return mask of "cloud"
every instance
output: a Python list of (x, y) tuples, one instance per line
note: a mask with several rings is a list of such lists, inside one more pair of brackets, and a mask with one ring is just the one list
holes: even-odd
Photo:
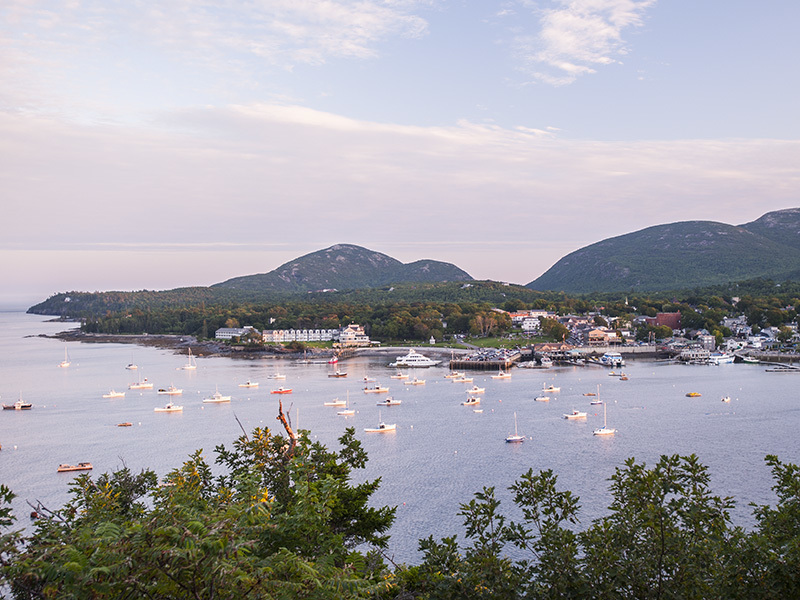
[[(524, 64), (524, 68), (535, 80), (554, 85), (565, 85), (571, 83), (581, 76), (594, 73), (598, 67), (615, 63), (629, 51), (622, 37), (624, 30), (642, 25), (645, 11), (655, 4), (657, 0), (556, 0), (556, 8), (542, 9), (532, 8), (537, 17), (539, 30), (535, 35), (518, 35), (515, 41), (518, 53)], [(532, 6), (530, 0), (520, 0), (528, 9)]]

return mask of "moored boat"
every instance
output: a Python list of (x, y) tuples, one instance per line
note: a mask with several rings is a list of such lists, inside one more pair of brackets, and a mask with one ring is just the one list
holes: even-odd
[(125, 396), (125, 392), (118, 392), (113, 389), (112, 389), (107, 393), (102, 395), (103, 398), (122, 398)]
[(174, 385), (171, 385), (167, 388), (161, 388), (156, 392), (160, 395), (181, 395), (184, 390), (176, 388)]
[(214, 394), (210, 397), (204, 398), (202, 403), (227, 403), (231, 401), (231, 395), (226, 396), (222, 394), (216, 389)]
[(170, 402), (163, 407), (158, 407), (154, 408), (154, 412), (182, 412), (183, 406), (176, 405)]
[(390, 406), (399, 405), (403, 402), (399, 399), (396, 399), (391, 396), (388, 396), (382, 401), (375, 403), (379, 406)]
[(3, 404), (2, 406), (3, 410), (28, 410), (32, 409), (32, 403), (22, 401), (21, 394), (20, 397), (15, 403), (11, 405)]
[(518, 434), (517, 425), (517, 416), (515, 411), (514, 416), (515, 430), (513, 435), (509, 435), (505, 438), (506, 443), (520, 443), (525, 441), (525, 436)]
[(278, 388), (270, 391), (271, 394), (288, 394), (292, 393), (292, 388), (285, 388), (281, 386), (281, 387)]
[(395, 361), (388, 366), (395, 367), (429, 367), (437, 364), (441, 361), (435, 361), (419, 353), (413, 349), (410, 349), (406, 355), (398, 357)]
[(380, 386), (380, 384), (376, 384), (375, 386), (371, 387), (365, 387), (363, 391), (365, 392), (363, 393), (387, 393), (389, 390), (389, 388)]
[(249, 380), (248, 380), (244, 383), (239, 384), (239, 387), (248, 388), (256, 388), (260, 385), (259, 384), (258, 382), (253, 382)]
[(568, 420), (573, 420), (584, 419), (588, 416), (586, 412), (579, 411), (575, 409), (571, 412), (573, 413), (563, 414), (563, 417)]
[(57, 468), (57, 472), (69, 472), (76, 471), (93, 470), (93, 465), (88, 462), (81, 462), (76, 465), (64, 464), (60, 464)]

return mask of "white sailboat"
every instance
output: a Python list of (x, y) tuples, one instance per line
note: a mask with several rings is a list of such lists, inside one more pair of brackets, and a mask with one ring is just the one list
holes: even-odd
[(598, 383), (597, 387), (597, 391), (593, 400), (589, 401), (591, 405), (596, 405), (603, 404), (603, 402), (600, 398), (600, 394), (599, 389), (600, 385)]
[(607, 414), (607, 405), (608, 404), (604, 403), (604, 424), (602, 428), (599, 428), (593, 431), (593, 435), (600, 436), (604, 436), (613, 435), (616, 433), (616, 429), (607, 427), (606, 412)]
[(188, 354), (189, 362), (180, 367), (181, 370), (196, 370), (197, 366), (193, 354), (192, 356), (191, 348), (188, 348)]
[(525, 436), (518, 434), (517, 425), (517, 416), (515, 411), (514, 416), (515, 430), (515, 434), (507, 436), (505, 441), (508, 443), (519, 443), (524, 442)]
[(350, 408), (349, 407), (349, 390), (348, 393), (347, 398), (345, 402), (345, 407), (342, 411), (337, 411), (337, 415), (344, 416), (351, 416), (355, 414), (355, 410)]
[(62, 368), (65, 368), (70, 366), (71, 362), (69, 358), (68, 353), (67, 347), (65, 344), (65, 353), (64, 360), (57, 365)]

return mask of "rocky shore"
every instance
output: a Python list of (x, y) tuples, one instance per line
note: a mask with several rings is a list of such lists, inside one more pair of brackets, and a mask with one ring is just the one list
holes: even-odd
[[(317, 360), (331, 356), (331, 349), (308, 348), (306, 354), (300, 351), (293, 351), (278, 347), (269, 347), (262, 349), (251, 349), (239, 346), (233, 346), (216, 340), (198, 341), (194, 336), (180, 335), (148, 334), (107, 334), (85, 333), (76, 328), (50, 335), (42, 335), (66, 341), (89, 343), (119, 343), (171, 349), (178, 353), (186, 352), (186, 348), (191, 348), (193, 354), (200, 356), (232, 356), (244, 358), (287, 357), (301, 358), (307, 355), (308, 359)], [(352, 349), (347, 352), (348, 355), (369, 355), (376, 356), (405, 354), (412, 346), (394, 347), (376, 347)], [(426, 346), (421, 344), (413, 347), (426, 353), (440, 357), (468, 352), (468, 350)]]

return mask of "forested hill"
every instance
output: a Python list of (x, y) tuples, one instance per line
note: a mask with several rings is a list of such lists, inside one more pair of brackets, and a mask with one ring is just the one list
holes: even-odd
[(422, 260), (406, 264), (384, 254), (358, 246), (346, 244), (338, 244), (328, 248), (311, 253), (293, 260), (267, 273), (232, 278), (213, 287), (252, 291), (304, 292), (328, 289), (347, 290), (378, 287), (390, 284), (411, 282), (432, 283), (451, 281), (471, 281), (473, 277), (453, 264), (431, 260)]
[(409, 283), (377, 288), (332, 292), (298, 293), (256, 292), (214, 287), (183, 288), (165, 291), (103, 292), (67, 292), (56, 294), (44, 301), (28, 309), (29, 313), (60, 316), (67, 318), (81, 318), (136, 311), (157, 311), (180, 308), (191, 309), (204, 306), (215, 306), (223, 308), (268, 303), (300, 303), (324, 305), (336, 303), (360, 303), (376, 305), (382, 304), (426, 302), (477, 302), (501, 305), (509, 301), (518, 300), (527, 304), (542, 300), (551, 301), (562, 295), (537, 292), (524, 287), (488, 281), (472, 281), (468, 282), (430, 283)]
[(573, 293), (628, 291), (647, 292), (715, 285), (763, 277), (778, 280), (800, 280), (800, 209), (789, 209), (766, 214), (754, 222), (739, 226), (709, 221), (687, 221), (656, 226), (591, 244), (564, 257), (539, 278), (528, 284), (530, 288), (540, 290), (557, 290)]

